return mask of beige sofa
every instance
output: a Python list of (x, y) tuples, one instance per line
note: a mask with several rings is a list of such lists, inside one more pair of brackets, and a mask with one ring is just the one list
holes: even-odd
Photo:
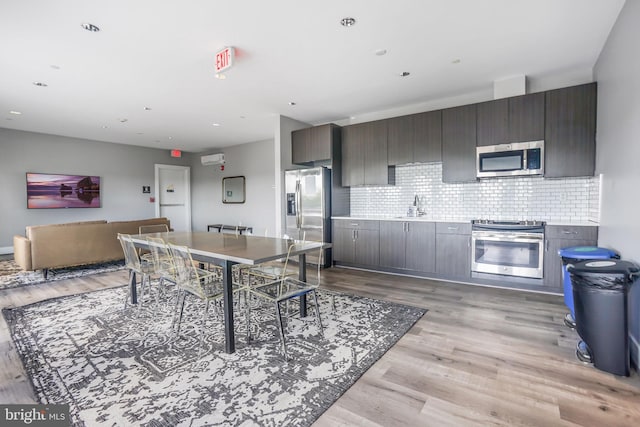
[(49, 269), (96, 263), (124, 259), (122, 248), (117, 238), (118, 233), (133, 234), (138, 234), (140, 225), (165, 224), (170, 228), (170, 224), (168, 218), (153, 218), (141, 220), (108, 222), (103, 220), (47, 225), (30, 226), (26, 228), (26, 236), (14, 235), (14, 254), (15, 262), (25, 271), (42, 270), (46, 279)]

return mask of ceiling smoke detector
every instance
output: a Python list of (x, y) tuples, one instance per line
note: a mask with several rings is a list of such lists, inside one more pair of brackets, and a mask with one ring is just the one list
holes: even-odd
[(36, 81), (32, 83), (34, 84), (33, 85), (41, 87), (45, 87), (49, 86), (45, 83)]
[(345, 27), (351, 27), (351, 26), (355, 25), (356, 21), (354, 18), (350, 17), (346, 17), (342, 19), (341, 18), (340, 24)]
[(95, 32), (99, 32), (100, 30), (100, 28), (90, 23), (81, 23), (82, 28), (88, 31)]
[(404, 71), (400, 73), (399, 76), (402, 77), (406, 77), (410, 75), (410, 72)]

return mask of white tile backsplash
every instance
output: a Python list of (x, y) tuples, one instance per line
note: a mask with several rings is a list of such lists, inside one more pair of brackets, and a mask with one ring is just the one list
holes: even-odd
[(470, 183), (448, 184), (442, 182), (442, 163), (431, 163), (427, 164), (396, 166), (396, 186), (371, 186), (351, 188), (351, 216), (397, 216), (406, 215), (408, 209), (413, 203), (416, 194), (420, 201), (419, 207), (426, 212), (425, 218), (436, 220), (466, 220), (475, 219), (514, 220), (542, 220), (550, 222), (578, 223), (583, 222), (599, 222), (600, 177), (545, 179), (541, 177), (495, 178)]

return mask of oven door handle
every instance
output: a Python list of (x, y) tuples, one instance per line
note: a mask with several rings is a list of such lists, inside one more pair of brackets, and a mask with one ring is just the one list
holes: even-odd
[(483, 235), (481, 236), (473, 236), (475, 240), (501, 241), (507, 242), (528, 243), (539, 243), (543, 241), (542, 237), (537, 238), (537, 237), (526, 236), (514, 235)]

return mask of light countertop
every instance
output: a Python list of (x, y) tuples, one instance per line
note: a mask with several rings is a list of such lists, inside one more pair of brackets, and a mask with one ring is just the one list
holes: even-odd
[[(416, 217), (398, 216), (372, 215), (368, 216), (334, 216), (330, 219), (361, 220), (395, 221), (412, 221), (435, 222), (471, 223), (469, 222), (472, 220), (439, 218), (431, 218), (427, 216)], [(587, 221), (569, 221), (571, 220), (563, 221), (554, 220), (552, 221), (546, 221), (546, 225), (559, 226), (598, 226), (598, 223)]]

